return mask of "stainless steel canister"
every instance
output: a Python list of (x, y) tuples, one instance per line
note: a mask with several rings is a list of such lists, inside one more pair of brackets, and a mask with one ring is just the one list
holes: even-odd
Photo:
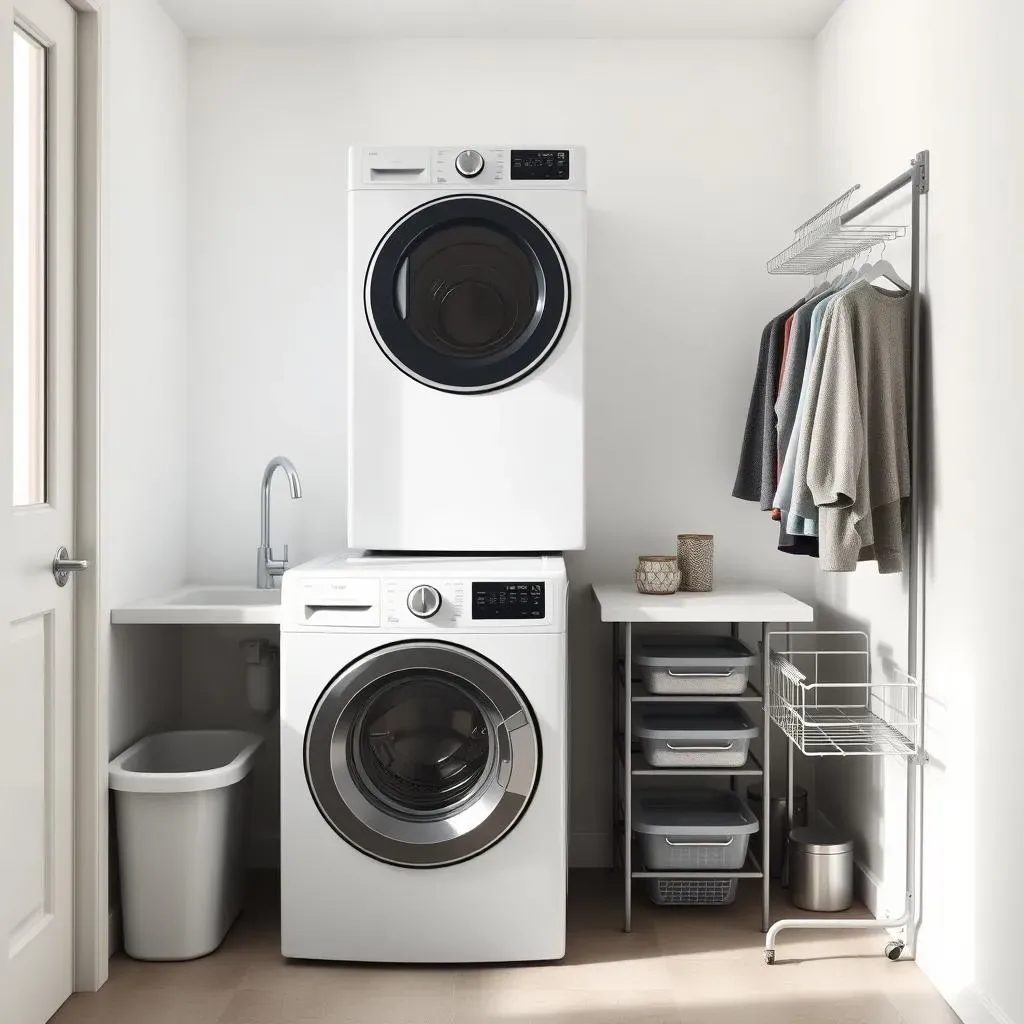
[(813, 826), (792, 830), (788, 849), (789, 859), (790, 899), (795, 906), (809, 911), (836, 912), (849, 908), (853, 900), (853, 869), (854, 863), (853, 838), (847, 833), (825, 827)]

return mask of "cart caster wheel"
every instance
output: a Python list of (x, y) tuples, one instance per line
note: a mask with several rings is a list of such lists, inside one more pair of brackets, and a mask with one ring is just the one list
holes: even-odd
[(886, 957), (892, 961), (898, 961), (900, 958), (905, 948), (904, 943), (898, 941), (894, 941), (886, 944), (884, 951)]
[(770, 966), (775, 963), (775, 950), (771, 949), (766, 949), (763, 954), (765, 964)]

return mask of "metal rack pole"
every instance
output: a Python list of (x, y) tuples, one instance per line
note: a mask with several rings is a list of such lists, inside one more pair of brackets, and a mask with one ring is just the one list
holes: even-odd
[[(908, 672), (923, 683), (925, 590), (925, 534), (921, 496), (923, 450), (922, 355), (923, 341), (921, 199), (929, 190), (930, 160), (928, 151), (920, 151), (912, 162), (911, 222), (912, 238), (911, 272), (912, 308), (910, 433), (911, 441), (911, 477), (910, 526), (912, 538), (909, 567)], [(920, 891), (922, 879), (923, 799), (923, 776), (926, 757), (924, 749), (924, 706), (922, 685), (918, 691), (918, 723), (915, 756), (908, 763), (907, 842), (908, 846), (907, 893), (909, 919), (904, 937), (911, 956), (915, 955), (918, 923), (920, 918)]]
[[(871, 194), (862, 201), (842, 214), (840, 218), (840, 223), (845, 225), (898, 191), (914, 180), (914, 166), (896, 177)], [(927, 151), (923, 151), (923, 154), (927, 161)], [(919, 152), (918, 159), (922, 156)]]
[(632, 871), (632, 775), (631, 771), (632, 713), (631, 685), (632, 681), (632, 622), (627, 622), (624, 627), (625, 633), (622, 680), (624, 708), (623, 754), (623, 795), (624, 813), (623, 836), (624, 886), (624, 931), (628, 933), (631, 929)]
[(764, 737), (762, 773), (762, 812), (761, 816), (762, 850), (761, 868), (762, 872), (762, 932), (768, 932), (771, 918), (770, 897), (770, 804), (771, 782), (770, 777), (771, 755), (771, 722), (769, 704), (769, 623), (762, 623), (761, 653), (762, 664), (763, 733)]

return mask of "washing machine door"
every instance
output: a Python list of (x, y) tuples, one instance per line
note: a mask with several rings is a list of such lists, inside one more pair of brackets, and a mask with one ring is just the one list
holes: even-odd
[(535, 371), (554, 350), (566, 324), (570, 303), (570, 281), (565, 261), (553, 238), (540, 222), (512, 203), (494, 197), (457, 195), (431, 201), (411, 211), (391, 227), (374, 252), (366, 273), (365, 302), (367, 320), (382, 351), (400, 370), (427, 386), (451, 392), (485, 392), (507, 387)]
[(540, 738), (532, 710), (512, 679), (490, 660), (460, 645), (430, 641), (397, 643), (376, 649), (344, 668), (327, 686), (312, 713), (305, 739), (305, 767), (310, 790), (324, 818), (344, 839), (370, 856), (398, 865), (425, 868), (447, 865), (471, 858), (498, 842), (523, 814), (535, 789), (540, 767)]

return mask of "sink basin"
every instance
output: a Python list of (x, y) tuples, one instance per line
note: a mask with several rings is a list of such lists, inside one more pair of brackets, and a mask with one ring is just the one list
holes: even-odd
[(261, 590), (253, 588), (217, 587), (188, 588), (173, 594), (166, 599), (168, 604), (179, 606), (249, 606), (281, 605), (281, 590)]
[(115, 624), (225, 625), (280, 624), (281, 590), (261, 590), (251, 586), (209, 586), (187, 585), (169, 594), (144, 600), (112, 610), (111, 621)]

